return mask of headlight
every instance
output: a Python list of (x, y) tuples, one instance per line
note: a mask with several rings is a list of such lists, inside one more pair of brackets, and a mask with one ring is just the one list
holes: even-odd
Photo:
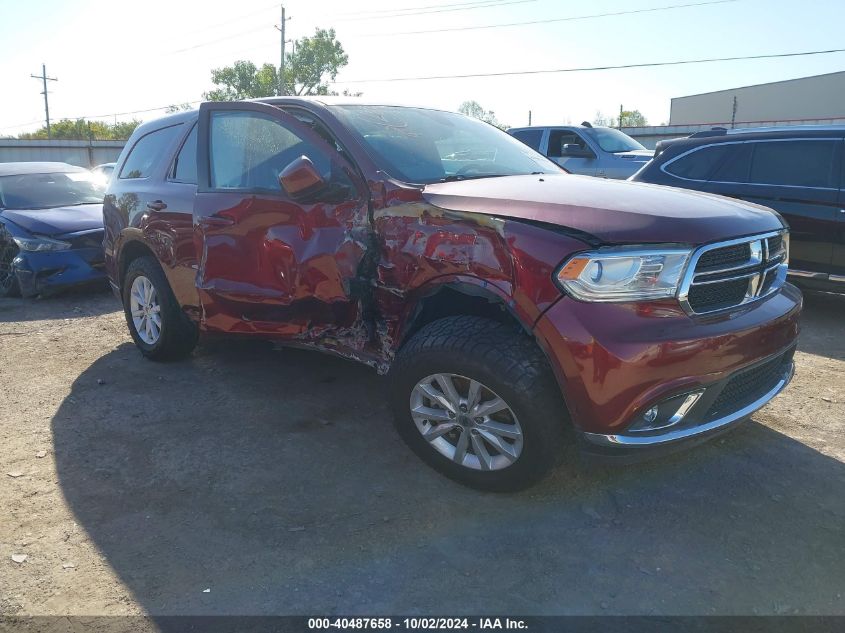
[(13, 240), (21, 250), (38, 252), (49, 251), (57, 251), (69, 249), (72, 245), (67, 242), (42, 237), (24, 238), (14, 237)]
[(683, 271), (691, 253), (690, 249), (666, 248), (638, 248), (625, 247), (602, 249), (592, 252), (577, 254), (566, 261), (556, 274), (557, 281), (566, 291), (579, 300), (597, 302), (620, 302), (649, 300), (672, 297), (676, 294)]

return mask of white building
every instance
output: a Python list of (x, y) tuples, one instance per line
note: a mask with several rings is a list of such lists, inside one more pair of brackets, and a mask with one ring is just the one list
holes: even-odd
[(784, 125), (795, 124), (829, 123), (845, 120), (845, 70), (821, 75), (730, 89), (676, 98), (671, 99), (670, 125), (717, 124), (721, 125), (734, 123), (738, 126), (746, 127), (750, 124)]

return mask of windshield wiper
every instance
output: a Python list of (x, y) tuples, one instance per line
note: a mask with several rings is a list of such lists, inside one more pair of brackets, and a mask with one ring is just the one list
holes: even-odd
[(453, 174), (440, 179), (438, 182), (443, 182), (441, 183), (469, 180), (488, 178), (503, 177), (508, 176), (508, 174), (487, 174), (473, 175)]

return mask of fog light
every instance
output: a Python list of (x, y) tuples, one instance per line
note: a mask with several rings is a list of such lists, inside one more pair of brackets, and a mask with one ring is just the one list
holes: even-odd
[(683, 421), (702, 395), (703, 390), (668, 398), (644, 412), (628, 427), (628, 432), (640, 432), (655, 431), (676, 425)]

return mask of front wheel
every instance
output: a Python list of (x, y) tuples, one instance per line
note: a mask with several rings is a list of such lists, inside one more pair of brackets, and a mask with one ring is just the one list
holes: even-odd
[(20, 292), (19, 286), (14, 272), (12, 263), (19, 251), (17, 246), (11, 239), (6, 241), (0, 241), (0, 298), (19, 296)]
[(135, 344), (146, 357), (155, 360), (173, 360), (187, 356), (194, 348), (198, 339), (198, 328), (183, 312), (171, 290), (163, 271), (156, 260), (148, 255), (134, 260), (129, 265), (122, 287), (124, 309), (126, 321)]
[(564, 448), (564, 426), (567, 416), (559, 389), (543, 354), (532, 340), (508, 325), (479, 317), (457, 316), (436, 321), (421, 329), (399, 352), (389, 375), (396, 428), (405, 441), (419, 457), (444, 475), (475, 488), (500, 491), (522, 489), (539, 480), (559, 461)]

